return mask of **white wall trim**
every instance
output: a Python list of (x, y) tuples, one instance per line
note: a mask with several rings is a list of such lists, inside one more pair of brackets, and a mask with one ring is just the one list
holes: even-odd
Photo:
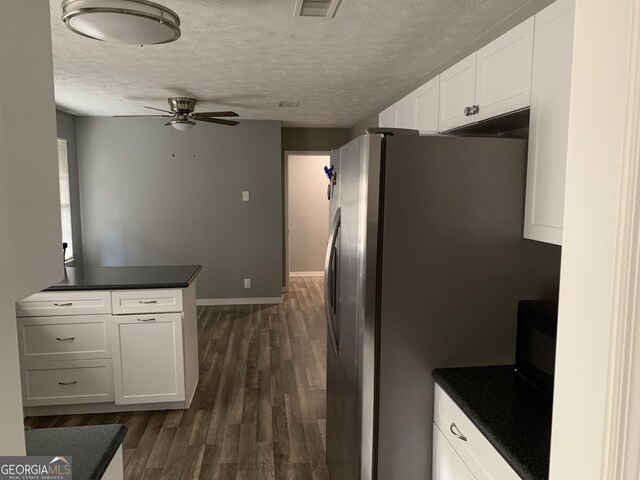
[(628, 82), (623, 154), (615, 268), (611, 340), (610, 344), (609, 377), (605, 430), (603, 467), (601, 478), (637, 480), (640, 476), (640, 366), (640, 290), (640, 113), (637, 106), (640, 101), (640, 9), (635, 2), (630, 20), (630, 38)]
[(232, 305), (258, 305), (265, 304), (263, 305), (279, 304), (283, 303), (283, 299), (281, 295), (280, 297), (264, 297), (242, 298), (225, 298), (203, 299), (197, 299), (196, 304), (199, 306), (209, 306)]
[(303, 271), (299, 272), (290, 272), (290, 277), (320, 277), (324, 276), (324, 271)]
[[(598, 0), (581, 0), (576, 3), (576, 14), (569, 133), (558, 334), (551, 449), (550, 480), (577, 478), (584, 480), (640, 480), (640, 308), (640, 112), (637, 107), (640, 100), (640, 6), (636, 0), (615, 0), (606, 4)], [(598, 30), (601, 34), (594, 38), (593, 30)]]

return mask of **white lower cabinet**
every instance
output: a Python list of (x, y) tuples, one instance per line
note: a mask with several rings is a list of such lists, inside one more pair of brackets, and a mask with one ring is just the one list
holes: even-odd
[(149, 403), (183, 401), (185, 397), (183, 343), (182, 332), (182, 314), (153, 314), (151, 315), (117, 316), (112, 317), (112, 341), (114, 356), (115, 404)]
[(432, 480), (476, 480), (476, 479), (444, 436), (435, 423), (433, 425), (433, 451), (432, 474)]
[[(517, 474), (474, 424), (445, 392), (436, 383), (434, 394), (434, 424), (455, 452), (461, 461), (468, 469), (476, 480), (521, 480)], [(452, 460), (444, 461), (437, 457), (444, 449), (436, 450), (434, 442), (433, 459), (433, 465), (443, 465)], [(455, 475), (451, 477), (442, 476), (443, 480), (448, 478), (457, 479)]]
[(66, 413), (86, 413), (148, 408), (189, 408), (198, 383), (198, 350), (195, 281), (186, 289), (168, 289), (84, 292), (41, 292), (18, 302), (18, 337), (22, 380), (23, 402), (28, 414), (33, 416)]
[(33, 363), (23, 367), (22, 372), (23, 394), (23, 403), (25, 407), (74, 404), (98, 403), (114, 401), (113, 376), (112, 362), (109, 358), (99, 360), (87, 360)]

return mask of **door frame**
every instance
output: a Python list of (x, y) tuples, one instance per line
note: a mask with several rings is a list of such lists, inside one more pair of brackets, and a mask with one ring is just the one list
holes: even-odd
[(288, 190), (289, 186), (288, 172), (289, 156), (330, 156), (332, 151), (302, 151), (288, 150), (284, 152), (283, 177), (283, 187), (284, 211), (283, 234), (284, 255), (283, 256), (285, 276), (284, 279), (283, 292), (288, 292), (290, 289), (290, 270), (289, 247), (289, 223), (288, 202), (289, 194)]

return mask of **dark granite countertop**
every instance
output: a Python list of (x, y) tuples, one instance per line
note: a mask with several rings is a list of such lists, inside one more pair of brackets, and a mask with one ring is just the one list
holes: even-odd
[(36, 456), (72, 456), (72, 475), (74, 480), (96, 480), (101, 479), (124, 439), (127, 429), (124, 425), (105, 425), (101, 426), (91, 426), (60, 428), (30, 429), (25, 431), (27, 455)]
[(435, 369), (433, 373), (436, 382), (453, 400), (463, 411), (523, 480), (548, 480), (551, 433), (551, 408), (524, 385), (517, 381), (513, 366), (501, 366)]
[(181, 265), (179, 266), (149, 266), (127, 267), (99, 267), (93, 268), (65, 267), (66, 278), (57, 284), (45, 289), (45, 291), (109, 290), (134, 289), (173, 288), (186, 288), (191, 284), (202, 268), (200, 265)]

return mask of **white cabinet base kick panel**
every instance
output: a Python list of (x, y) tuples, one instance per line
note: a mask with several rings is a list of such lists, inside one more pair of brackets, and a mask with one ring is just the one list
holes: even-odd
[(17, 303), (23, 398), (26, 414), (33, 416), (117, 412), (147, 410), (188, 409), (195, 394), (199, 378), (196, 299), (194, 281), (185, 289), (139, 289), (104, 291), (40, 292)]

